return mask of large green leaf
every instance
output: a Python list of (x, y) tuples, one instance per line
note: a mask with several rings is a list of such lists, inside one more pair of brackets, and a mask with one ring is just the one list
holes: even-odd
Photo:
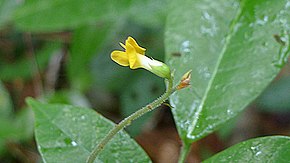
[(270, 162), (285, 163), (289, 162), (290, 158), (290, 137), (282, 136), (269, 136), (267, 137), (257, 138), (245, 141), (231, 147), (227, 149), (204, 161), (204, 163), (209, 163), (222, 162), (229, 163), (227, 162), (243, 163), (248, 162), (255, 163)]
[[(35, 115), (35, 134), (38, 147), (44, 161), (47, 162), (84, 162), (94, 147), (108, 132), (114, 125), (113, 123), (92, 110), (68, 105), (44, 104), (36, 101), (32, 99), (28, 99), (27, 102), (33, 108)], [(143, 150), (139, 147), (137, 143), (124, 132), (119, 132), (112, 141), (108, 143), (100, 154), (95, 162), (150, 162), (150, 160)]]
[(201, 138), (214, 131), (224, 123), (235, 116), (240, 112), (254, 99), (258, 96), (261, 92), (276, 75), (285, 63), (289, 54), (289, 32), (290, 28), (287, 22), (290, 18), (289, 6), (290, 0), (284, 0), (275, 1), (269, 0), (217, 0), (213, 1), (209, 0), (185, 0), (174, 2), (169, 14), (165, 36), (166, 53), (167, 61), (175, 71), (175, 79), (177, 80), (188, 70), (192, 69), (192, 88), (175, 93), (171, 98), (171, 102), (173, 107), (173, 112), (179, 133), (184, 141), (189, 143)]
[(86, 90), (91, 83), (91, 78), (92, 74), (90, 72), (90, 64), (91, 66), (92, 59), (102, 47), (103, 47), (105, 42), (107, 41), (106, 38), (111, 30), (111, 24), (105, 24), (104, 22), (104, 24), (96, 26), (86, 26), (78, 29), (74, 31), (73, 35), (71, 51), (71, 54), (69, 58), (68, 70), (69, 76), (71, 82), (73, 87), (79, 90)]
[(74, 28), (88, 24), (95, 24), (95, 22), (100, 21), (106, 20), (111, 21), (117, 20), (122, 17), (127, 5), (128, 1), (117, 1), (97, 0), (99, 1), (91, 0), (87, 1), (71, 0), (66, 0), (58, 1), (60, 0), (39, 1), (35, 0), (31, 2), (27, 2), (16, 11), (13, 19), (17, 27), (23, 30), (27, 30), (36, 32), (43, 31), (53, 31), (57, 30), (70, 29)]

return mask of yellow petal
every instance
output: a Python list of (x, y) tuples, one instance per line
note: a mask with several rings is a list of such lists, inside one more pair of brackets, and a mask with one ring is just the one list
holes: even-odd
[(123, 66), (129, 66), (129, 62), (128, 57), (126, 53), (126, 52), (116, 50), (112, 52), (111, 55), (111, 59), (117, 63)]
[(126, 51), (128, 58), (129, 64), (131, 69), (135, 69), (140, 67), (136, 67), (136, 62), (138, 66), (137, 55), (137, 53), (135, 48), (131, 45), (130, 44), (126, 44)]
[(146, 50), (145, 48), (139, 46), (135, 40), (131, 37), (129, 36), (126, 41), (126, 46), (128, 44), (132, 45), (135, 49), (137, 53), (144, 55)]

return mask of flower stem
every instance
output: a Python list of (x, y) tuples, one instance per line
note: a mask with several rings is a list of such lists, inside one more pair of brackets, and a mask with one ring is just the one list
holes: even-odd
[(184, 163), (186, 160), (188, 153), (190, 150), (191, 145), (186, 143), (183, 143), (181, 150), (179, 159), (178, 163)]
[(156, 100), (137, 111), (132, 114), (126, 118), (124, 119), (112, 129), (109, 132), (104, 139), (102, 139), (100, 143), (95, 147), (89, 156), (86, 162), (89, 163), (93, 163), (97, 156), (102, 150), (105, 146), (118, 132), (126, 127), (131, 124), (132, 121), (135, 120), (146, 113), (151, 111), (158, 107), (159, 106), (168, 99), (169, 96), (176, 91), (176, 87), (173, 88), (173, 81), (172, 77), (169, 79), (167, 79), (168, 83), (168, 85), (165, 93), (157, 99)]

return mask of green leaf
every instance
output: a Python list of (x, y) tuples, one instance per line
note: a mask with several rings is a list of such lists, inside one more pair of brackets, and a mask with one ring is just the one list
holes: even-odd
[(68, 70), (70, 80), (72, 83), (73, 87), (79, 90), (86, 90), (91, 84), (91, 78), (92, 74), (90, 72), (90, 65), (93, 57), (96, 56), (97, 52), (98, 51), (103, 47), (105, 42), (107, 41), (106, 38), (111, 30), (110, 31), (111, 24), (106, 23), (108, 24), (103, 23), (103, 24), (96, 26), (88, 26), (80, 28), (75, 31), (74, 32), (72, 41), (72, 45), (71, 54), (69, 59)]
[(1, 28), (7, 24), (10, 20), (12, 16), (12, 15), (15, 10), (21, 3), (20, 1), (14, 0), (1, 0), (0, 3), (0, 28)]
[(12, 109), (12, 104), (9, 93), (8, 93), (1, 81), (0, 82), (0, 117), (3, 118), (7, 118), (11, 115)]
[(223, 151), (204, 161), (204, 163), (227, 162), (225, 163), (232, 162), (239, 163), (252, 162), (250, 163), (271, 162), (284, 163), (289, 162), (290, 158), (290, 137), (282, 136), (269, 136), (267, 137), (257, 138), (245, 141), (231, 147)]
[(84, 94), (83, 94), (78, 90), (68, 89), (70, 90), (63, 90), (55, 92), (52, 94), (48, 94), (44, 99), (49, 103), (59, 103), (71, 105), (83, 107), (89, 107), (91, 106), (90, 103)]
[[(38, 147), (44, 161), (47, 162), (84, 162), (89, 155), (93, 148), (108, 132), (114, 125), (113, 123), (94, 111), (86, 108), (75, 107), (67, 105), (43, 104), (32, 99), (28, 99), (27, 103), (32, 107), (35, 114), (35, 134)], [(137, 143), (124, 132), (119, 132), (112, 141), (108, 143), (100, 154), (95, 162), (150, 162), (150, 160), (143, 150), (139, 147)]]
[(39, 1), (27, 2), (17, 10), (13, 18), (15, 23), (16, 27), (22, 30), (26, 30), (36, 32), (44, 32), (76, 28), (88, 24), (95, 24), (96, 22), (107, 21), (113, 21), (118, 19), (123, 16), (124, 11), (126, 11), (128, 1), (111, 1), (109, 2), (105, 0), (91, 1), (67, 0), (50, 0), (48, 1)]
[(192, 71), (192, 84), (191, 88), (180, 91), (171, 96), (172, 109), (179, 133), (182, 139), (188, 143), (195, 141), (205, 136), (214, 131), (227, 121), (235, 116), (245, 108), (251, 101), (255, 99), (277, 74), (286, 61), (289, 54), (289, 32), (290, 28), (286, 21), (290, 19), (289, 6), (289, 0), (272, 1), (270, 0), (218, 0), (214, 1), (200, 0), (184, 0), (183, 2), (175, 1), (168, 17), (167, 26), (165, 34), (166, 56), (169, 65), (175, 70), (175, 83), (179, 80), (184, 73), (191, 69)]
[(168, 5), (170, 1), (168, 0), (158, 0), (160, 1), (152, 0), (133, 0), (129, 12), (129, 17), (134, 20), (139, 24), (149, 27), (159, 27), (164, 26), (165, 21), (166, 19), (166, 15), (168, 11)]
[(12, 120), (10, 119), (0, 119), (0, 140), (12, 139), (16, 139), (17, 137), (17, 130), (14, 125), (14, 124), (11, 125), (12, 122), (13, 124)]
[(284, 77), (286, 78), (281, 78), (281, 79), (271, 84), (261, 95), (258, 99), (257, 102), (258, 106), (262, 107), (260, 109), (267, 112), (281, 113), (290, 111), (290, 83), (290, 77)]
[(23, 141), (32, 139), (34, 131), (34, 116), (32, 110), (29, 108), (25, 108), (20, 110), (13, 121), (13, 123), (16, 129), (17, 133), (17, 140)]
[(22, 109), (16, 116), (15, 119), (1, 119), (0, 122), (0, 139), (4, 140), (8, 139), (17, 141), (20, 140), (26, 140), (32, 137), (33, 131), (33, 115), (31, 110), (27, 108), (26, 109)]
[(33, 124), (34, 118), (31, 109), (25, 108), (26, 109), (21, 109), (21, 110), (16, 116), (14, 119), (10, 118), (0, 118), (0, 155), (6, 150), (5, 147), (6, 141), (13, 142), (26, 141), (31, 139), (33, 135), (33, 128), (34, 130)]

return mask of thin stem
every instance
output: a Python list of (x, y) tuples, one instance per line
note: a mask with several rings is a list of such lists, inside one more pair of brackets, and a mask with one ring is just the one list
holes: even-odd
[(191, 145), (186, 143), (183, 143), (181, 150), (179, 159), (178, 163), (184, 163), (187, 157), (188, 153), (190, 150)]
[(109, 132), (104, 139), (102, 139), (100, 143), (95, 147), (89, 156), (87, 160), (87, 163), (93, 163), (97, 156), (102, 150), (105, 146), (118, 132), (126, 127), (131, 124), (132, 121), (135, 120), (146, 113), (151, 111), (158, 107), (159, 106), (168, 99), (168, 98), (172, 93), (176, 91), (176, 87), (173, 88), (173, 79), (171, 78), (167, 80), (168, 82), (168, 84), (166, 92), (156, 100), (137, 111), (132, 114), (123, 120), (112, 129)]

